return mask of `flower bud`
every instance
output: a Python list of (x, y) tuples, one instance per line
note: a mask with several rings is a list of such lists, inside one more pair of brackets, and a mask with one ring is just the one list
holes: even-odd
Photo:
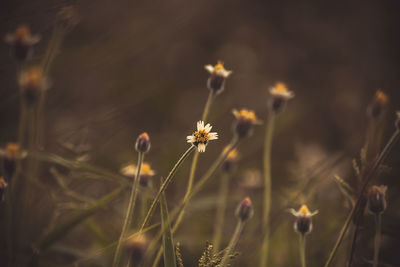
[(380, 116), (380, 115), (384, 109), (388, 101), (388, 97), (387, 96), (382, 90), (378, 90), (375, 95), (372, 102), (369, 106), (367, 110), (367, 114), (372, 118), (376, 118)]
[(144, 234), (139, 234), (141, 235), (136, 235), (130, 238), (126, 241), (126, 247), (130, 252), (131, 261), (131, 265), (129, 266), (139, 266), (141, 263), (143, 259), (148, 246), (148, 240)]
[(31, 105), (37, 102), (42, 92), (48, 89), (48, 83), (46, 78), (43, 73), (42, 69), (39, 67), (33, 67), (21, 73), (19, 80), (19, 83), (23, 97), (27, 104)]
[(207, 81), (207, 85), (208, 89), (212, 91), (215, 95), (221, 93), (224, 89), (225, 81), (227, 77), (229, 77), (232, 72), (233, 71), (228, 71), (224, 68), (223, 63), (219, 61), (214, 67), (211, 65), (206, 65), (205, 68), (210, 74), (210, 76)]
[(369, 211), (375, 214), (379, 214), (385, 211), (387, 205), (385, 197), (386, 196), (387, 186), (377, 186), (373, 185), (369, 190), (367, 194), (367, 206)]
[(235, 215), (243, 222), (247, 221), (249, 219), (253, 216), (254, 212), (253, 208), (252, 203), (249, 197), (246, 197), (241, 201), (236, 210), (236, 211)]
[(151, 146), (150, 139), (147, 133), (145, 132), (138, 136), (135, 147), (137, 151), (143, 153), (147, 153), (150, 149)]
[(7, 34), (4, 40), (11, 46), (11, 52), (14, 58), (19, 62), (23, 62), (30, 58), (33, 52), (33, 46), (39, 42), (40, 38), (38, 35), (32, 35), (29, 29), (26, 25), (22, 25), (16, 28), (15, 33)]
[(294, 227), (295, 231), (299, 233), (304, 236), (306, 234), (310, 233), (312, 230), (312, 222), (311, 217), (317, 214), (318, 212), (319, 211), (310, 212), (307, 206), (303, 204), (298, 211), (293, 210), (295, 209), (290, 209), (290, 211), (296, 218), (296, 222), (295, 220)]
[(279, 82), (277, 83), (276, 83), (274, 87), (270, 88), (270, 93), (271, 97), (269, 101), (269, 108), (272, 112), (277, 113), (283, 111), (286, 105), (287, 101), (293, 98), (294, 97), (294, 93), (293, 92), (288, 90), (285, 84)]
[(4, 177), (0, 177), (0, 202), (5, 200), (5, 192), (8, 185), (9, 184), (5, 181)]
[[(221, 167), (224, 172), (230, 173), (235, 169), (238, 158), (238, 153), (237, 149), (232, 149), (228, 154)], [(222, 152), (225, 154), (229, 148), (230, 147), (225, 147), (224, 151)]]
[(241, 109), (240, 111), (236, 110), (233, 110), (233, 113), (236, 118), (236, 121), (234, 125), (234, 131), (240, 139), (251, 135), (253, 131), (253, 126), (257, 124), (261, 124), (261, 123), (257, 118), (253, 110)]

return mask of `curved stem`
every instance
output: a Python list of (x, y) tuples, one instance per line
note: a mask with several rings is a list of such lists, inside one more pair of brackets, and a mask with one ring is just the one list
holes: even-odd
[(178, 169), (184, 161), (184, 160), (197, 148), (193, 145), (189, 147), (179, 159), (171, 170), (167, 177), (160, 187), (160, 188), (155, 197), (144, 219), (139, 232), (141, 232), (147, 224), (150, 219), (161, 194), (164, 192), (170, 181), (171, 181), (175, 174)]
[(119, 265), (119, 260), (120, 262), (122, 244), (125, 239), (126, 234), (131, 223), (131, 222), (136, 200), (138, 184), (139, 179), (142, 165), (144, 157), (144, 153), (140, 152), (138, 154), (138, 160), (136, 173), (132, 187), (129, 201), (124, 222), (120, 236), (114, 256), (112, 267), (113, 266), (115, 267)]
[(301, 265), (302, 267), (306, 267), (305, 252), (305, 236), (301, 234), (300, 233), (299, 243), (299, 247), (300, 257)]
[(381, 215), (380, 213), (375, 215), (376, 228), (375, 239), (374, 250), (374, 254), (373, 267), (378, 267), (379, 259), (380, 242), (381, 238)]
[(241, 220), (239, 220), (237, 224), (236, 228), (228, 245), (226, 249), (223, 257), (218, 267), (222, 267), (229, 266), (228, 263), (230, 257), (232, 252), (234, 249), (239, 239), (239, 238), (244, 226), (244, 222)]
[(261, 251), (260, 267), (266, 266), (268, 261), (269, 239), (270, 226), (269, 225), (269, 219), (271, 203), (271, 153), (272, 141), (275, 119), (275, 115), (271, 112), (269, 115), (266, 128), (266, 133), (264, 145), (264, 205), (262, 222), (263, 230), (264, 237), (262, 246)]
[(393, 147), (397, 142), (399, 138), (400, 132), (396, 128), (396, 130), (382, 151), (379, 156), (374, 162), (374, 164), (371, 168), (366, 174), (360, 191), (359, 196), (356, 203), (347, 218), (341, 230), (337, 240), (333, 248), (330, 253), (328, 258), (324, 266), (326, 267), (330, 266), (339, 246), (341, 243), (347, 230), (354, 215), (356, 210), (360, 208), (362, 197), (369, 183), (377, 172), (379, 167), (385, 160), (390, 153)]
[(229, 184), (229, 179), (228, 181), (229, 176), (227, 173), (223, 173), (221, 178), (219, 191), (218, 198), (216, 216), (215, 226), (215, 230), (213, 239), (213, 243), (214, 251), (218, 252), (220, 248), (222, 236), (222, 232), (224, 221), (225, 212), (227, 203), (228, 190)]

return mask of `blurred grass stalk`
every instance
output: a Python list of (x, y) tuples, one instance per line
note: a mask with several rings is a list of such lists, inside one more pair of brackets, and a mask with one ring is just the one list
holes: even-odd
[(377, 214), (375, 214), (375, 219), (376, 229), (374, 247), (374, 252), (373, 267), (378, 267), (379, 259), (380, 244), (381, 236), (381, 226), (382, 222), (381, 213)]
[(266, 267), (268, 262), (269, 244), (269, 240), (270, 228), (269, 221), (271, 202), (271, 154), (272, 140), (275, 122), (275, 114), (270, 110), (266, 127), (266, 133), (264, 145), (264, 199), (264, 207), (263, 212), (262, 225), (263, 233), (264, 237), (261, 249), (260, 262), (260, 267)]
[(215, 223), (214, 232), (213, 243), (214, 251), (217, 252), (220, 250), (222, 236), (224, 221), (224, 217), (227, 204), (227, 200), (229, 184), (229, 176), (227, 173), (223, 172), (221, 176), (220, 185), (218, 196), (217, 208), (216, 215), (216, 219)]
[(112, 267), (113, 266), (115, 267), (118, 266), (120, 261), (122, 244), (125, 239), (126, 234), (129, 227), (131, 223), (137, 195), (141, 169), (144, 158), (144, 153), (139, 151), (138, 154), (138, 161), (136, 170), (136, 174), (133, 181), (131, 190), (130, 197), (126, 213), (125, 218), (120, 236), (114, 256)]
[(245, 223), (246, 222), (239, 219), (234, 232), (228, 245), (226, 249), (223, 257), (218, 267), (223, 267), (230, 266), (229, 264), (229, 260), (231, 255), (235, 248), (237, 243), (238, 243), (240, 235), (244, 227)]
[[(236, 134), (232, 139), (228, 146), (228, 148), (224, 149), (220, 155), (214, 162), (203, 176), (199, 180), (194, 186), (190, 194), (187, 198), (183, 198), (179, 205), (172, 211), (171, 221), (175, 219), (176, 215), (180, 214), (182, 210), (186, 207), (191, 199), (203, 188), (206, 183), (213, 175), (223, 163), (231, 151), (237, 147), (239, 143), (239, 139)], [(158, 252), (153, 264), (153, 266), (157, 266), (158, 262), (162, 255), (163, 250), (161, 246)], [(162, 235), (165, 229), (161, 229), (157, 236), (153, 239), (153, 247), (155, 247)], [(177, 220), (172, 228), (173, 235), (177, 230), (180, 225), (181, 221)], [(152, 255), (152, 250), (149, 248), (149, 255)], [(150, 244), (150, 248), (152, 247)]]
[(299, 236), (299, 248), (301, 265), (302, 267), (306, 267), (305, 253), (305, 249), (306, 243), (305, 235), (301, 234)]
[(375, 159), (373, 166), (369, 170), (369, 171), (365, 173), (365, 178), (363, 179), (363, 183), (358, 197), (356, 203), (347, 217), (343, 226), (340, 232), (336, 242), (333, 247), (324, 266), (329, 267), (332, 262), (335, 255), (341, 243), (356, 212), (360, 207), (362, 200), (363, 195), (371, 180), (374, 178), (378, 171), (380, 166), (386, 159), (389, 155), (393, 147), (397, 142), (399, 138), (400, 134), (399, 128), (395, 130), (395, 131), (376, 160)]

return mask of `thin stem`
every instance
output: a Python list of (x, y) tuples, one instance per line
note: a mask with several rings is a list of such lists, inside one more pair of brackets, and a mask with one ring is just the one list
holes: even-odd
[(193, 145), (189, 147), (179, 159), (171, 170), (167, 177), (160, 187), (160, 188), (155, 197), (146, 215), (140, 228), (140, 232), (142, 231), (147, 224), (150, 219), (161, 194), (164, 192), (169, 183), (170, 182), (181, 165), (185, 160), (185, 159), (197, 148)]
[(220, 248), (222, 236), (222, 232), (224, 221), (225, 212), (227, 203), (228, 190), (229, 184), (229, 179), (228, 181), (229, 176), (228, 174), (224, 172), (221, 177), (218, 198), (216, 215), (215, 228), (213, 240), (213, 243), (214, 251), (218, 252)]
[(269, 219), (271, 203), (271, 154), (272, 140), (274, 128), (275, 120), (275, 114), (271, 112), (269, 114), (266, 129), (266, 133), (264, 145), (264, 205), (262, 222), (263, 230), (264, 237), (262, 246), (261, 251), (260, 267), (266, 266), (268, 261), (269, 239), (269, 234), (270, 230)]
[(239, 220), (236, 226), (236, 228), (228, 245), (226, 249), (225, 248), (225, 253), (218, 267), (223, 267), (228, 266), (228, 262), (232, 253), (239, 239), (239, 238), (244, 226), (244, 222), (241, 220)]
[(378, 267), (379, 259), (380, 242), (381, 238), (381, 222), (382, 220), (381, 215), (380, 213), (375, 215), (376, 231), (375, 235), (374, 254), (373, 267)]
[(374, 165), (371, 168), (366, 174), (363, 180), (363, 184), (361, 189), (356, 203), (347, 218), (341, 230), (337, 240), (333, 248), (330, 253), (328, 258), (324, 266), (326, 267), (330, 266), (335, 255), (342, 241), (347, 230), (354, 215), (356, 210), (360, 208), (362, 197), (369, 183), (377, 172), (379, 167), (385, 160), (390, 153), (393, 147), (397, 142), (399, 138), (400, 132), (396, 130), (380, 154), (378, 158), (374, 161)]
[(300, 234), (299, 243), (299, 247), (300, 257), (301, 265), (302, 267), (306, 267), (305, 250), (305, 244), (306, 240), (304, 235)]
[(140, 152), (138, 154), (138, 160), (136, 174), (134, 178), (134, 183), (133, 181), (130, 197), (128, 207), (127, 209), (125, 218), (120, 237), (117, 246), (116, 251), (114, 255), (113, 264), (112, 266), (117, 267), (119, 264), (121, 253), (122, 244), (125, 238), (128, 229), (131, 223), (133, 213), (135, 205), (140, 174), (143, 161), (144, 157), (144, 153)]

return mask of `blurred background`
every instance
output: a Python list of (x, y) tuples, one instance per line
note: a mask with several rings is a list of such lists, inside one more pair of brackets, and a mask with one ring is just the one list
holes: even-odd
[[(376, 140), (376, 147), (383, 146), (394, 130), (395, 111), (400, 108), (400, 75), (399, 2), (394, 0), (353, 2), (337, 1), (278, 2), (270, 1), (193, 1), (171, 0), (128, 1), (2, 0), (0, 4), (0, 35), (5, 36), (21, 24), (25, 24), (42, 37), (31, 62), (40, 62), (50, 39), (56, 14), (63, 7), (73, 5), (81, 20), (65, 37), (49, 71), (50, 88), (46, 94), (44, 150), (68, 158), (76, 157), (65, 146), (83, 144), (88, 147), (88, 162), (116, 172), (126, 163), (136, 162), (137, 154), (134, 149), (135, 138), (145, 130), (151, 136), (152, 148), (146, 159), (157, 173), (153, 182), (158, 185), (160, 175), (167, 175), (171, 167), (188, 146), (184, 137), (191, 134), (201, 116), (208, 93), (206, 86), (208, 75), (203, 66), (221, 60), (233, 74), (227, 79), (225, 91), (214, 101), (209, 120), (221, 138), (211, 143), (200, 157), (196, 179), (204, 173), (232, 136), (233, 108), (251, 108), (265, 122), (267, 115), (268, 90), (277, 81), (283, 81), (296, 96), (277, 119), (272, 152), (272, 226), (270, 266), (298, 266), (297, 234), (293, 230), (294, 217), (285, 210), (306, 203), (312, 211), (318, 209), (320, 213), (313, 218), (314, 228), (307, 241), (307, 260), (310, 266), (322, 266), (350, 209), (333, 178), (336, 173), (351, 184), (356, 181), (352, 168), (352, 159), (357, 158), (364, 143), (368, 122), (366, 111), (377, 89), (381, 88), (390, 99), (378, 126), (383, 138)], [(230, 179), (230, 191), (224, 231), (224, 245), (228, 242), (236, 223), (233, 210), (243, 197), (251, 196), (255, 207), (255, 215), (247, 225), (238, 246), (239, 255), (232, 266), (256, 266), (260, 244), (262, 197), (260, 184), (244, 185), (249, 176), (261, 171), (265, 124), (256, 128), (253, 135), (241, 144), (238, 167)], [(48, 266), (64, 266), (89, 255), (118, 238), (129, 193), (128, 188), (117, 200), (91, 217), (103, 239), (99, 241), (83, 224), (76, 227), (43, 255)], [(195, 266), (207, 242), (212, 240), (215, 212), (215, 197), (218, 190), (220, 174), (216, 174), (206, 188), (193, 201), (175, 238), (180, 242), (185, 266)], [(400, 266), (400, 256), (397, 252), (400, 245), (399, 177), (400, 171), (399, 145), (386, 164), (392, 168), (381, 175), (373, 184), (388, 184), (388, 208), (383, 217), (383, 231), (381, 257), (382, 266)], [(71, 201), (62, 195), (49, 170), (57, 165), (42, 163), (39, 179), (46, 189), (36, 187), (35, 209), (28, 225), (27, 246), (38, 240), (48, 229), (53, 217), (55, 226), (67, 218), (72, 209), (60, 209), (53, 196), (61, 203)], [(19, 103), (16, 66), (6, 43), (0, 43), (0, 145), (16, 141), (19, 115)], [(366, 216), (355, 255), (355, 266), (367, 266), (372, 257), (374, 231), (373, 216)], [(174, 208), (185, 193), (190, 161), (187, 161), (167, 189), (169, 208)], [(72, 182), (73, 189), (96, 200), (110, 191), (111, 184), (89, 179)], [(78, 266), (108, 266), (108, 251), (82, 262)], [(336, 266), (343, 266), (348, 254), (349, 235), (337, 256)]]

